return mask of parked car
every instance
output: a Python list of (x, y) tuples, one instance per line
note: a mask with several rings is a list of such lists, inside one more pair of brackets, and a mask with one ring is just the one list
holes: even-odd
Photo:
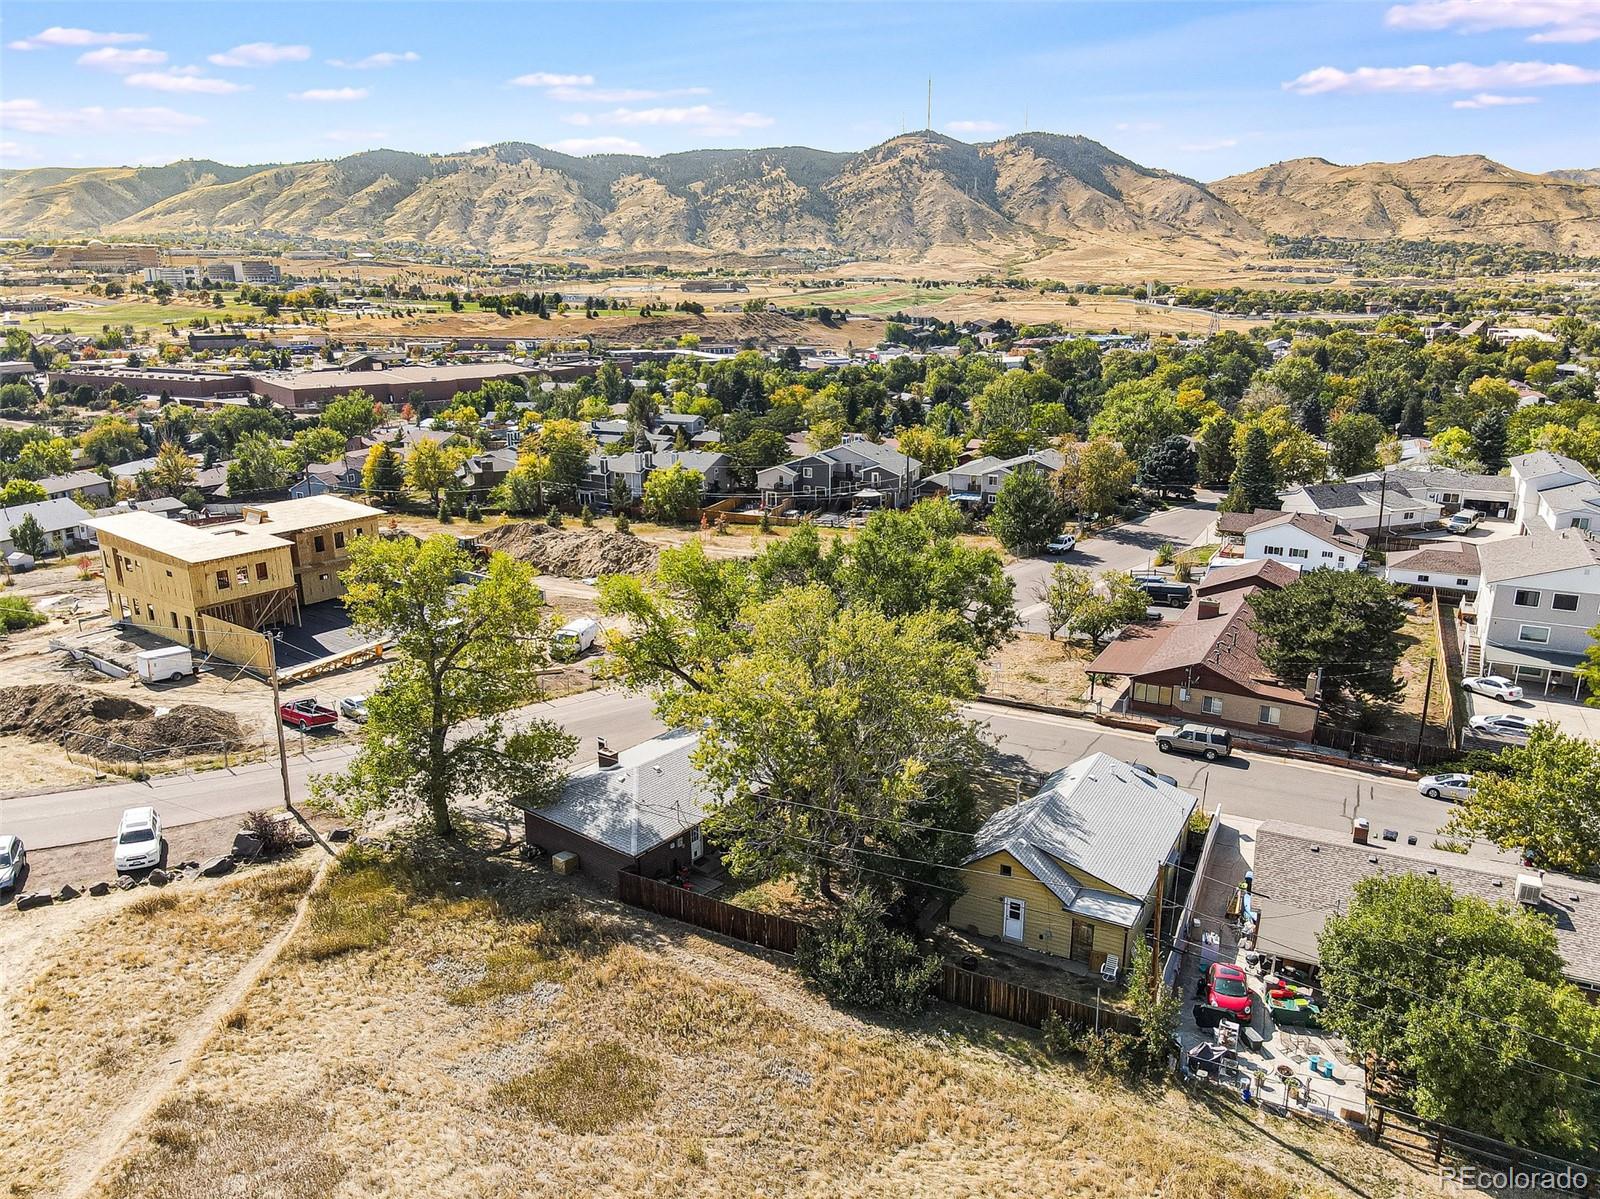
[(1506, 677), (1494, 675), (1487, 675), (1463, 679), (1462, 685), (1465, 690), (1478, 694), (1489, 696), (1510, 703), (1520, 702), (1523, 697), (1523, 690)]
[(1511, 741), (1521, 743), (1527, 740), (1535, 723), (1523, 716), (1513, 714), (1475, 715), (1468, 722), (1468, 729), (1478, 737)]
[(1186, 607), (1192, 599), (1193, 591), (1189, 585), (1175, 582), (1159, 575), (1136, 575), (1132, 576), (1134, 581), (1146, 592), (1153, 604), (1163, 604), (1176, 608)]
[(1433, 799), (1449, 799), (1455, 801), (1465, 801), (1471, 793), (1471, 775), (1462, 773), (1447, 773), (1443, 774), (1424, 776), (1418, 780), (1417, 789), (1420, 794)]
[(1138, 762), (1130, 764), (1131, 770), (1174, 787), (1178, 786), (1177, 780), (1172, 776), (1158, 773), (1150, 766)]
[(120, 819), (114, 850), (114, 869), (120, 873), (158, 866), (161, 862), (164, 852), (159, 815), (152, 806), (143, 806), (125, 810)]
[(280, 707), (280, 717), (285, 724), (303, 731), (337, 724), (339, 714), (332, 708), (321, 704), (315, 699), (305, 699), (283, 703)]
[(569, 661), (577, 658), (593, 646), (601, 633), (600, 623), (592, 618), (578, 618), (562, 626), (554, 636), (552, 644), (553, 656), (562, 661)]
[(342, 697), (337, 704), (341, 714), (351, 721), (364, 724), (368, 718), (367, 697), (359, 695)]
[(1444, 522), (1444, 526), (1447, 531), (1458, 534), (1465, 533), (1478, 526), (1483, 518), (1481, 513), (1473, 509), (1465, 508), (1453, 514)]
[(1245, 973), (1240, 967), (1216, 961), (1209, 968), (1207, 974), (1207, 1001), (1208, 1005), (1243, 1023), (1248, 1023), (1252, 1017), (1253, 999)]
[(1070, 552), (1076, 547), (1076, 535), (1064, 533), (1052, 539), (1045, 548), (1045, 555), (1064, 555)]
[(1231, 733), (1219, 727), (1185, 723), (1160, 729), (1155, 736), (1157, 746), (1164, 753), (1185, 753), (1203, 756), (1208, 762), (1231, 755)]
[(26, 850), (20, 838), (8, 834), (0, 836), (0, 893), (15, 890), (24, 878), (26, 871)]

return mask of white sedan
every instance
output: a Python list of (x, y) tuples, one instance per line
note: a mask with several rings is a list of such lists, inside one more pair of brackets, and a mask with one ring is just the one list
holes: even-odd
[(1433, 799), (1447, 799), (1455, 801), (1465, 801), (1471, 793), (1471, 776), (1463, 773), (1449, 773), (1425, 776), (1419, 779), (1417, 787), (1420, 794)]
[(1498, 699), (1508, 703), (1520, 702), (1523, 697), (1523, 690), (1508, 679), (1502, 676), (1488, 675), (1463, 679), (1462, 686), (1468, 691)]
[(338, 705), (340, 712), (348, 719), (357, 723), (365, 723), (368, 718), (367, 700), (365, 696), (354, 695), (341, 698)]
[(1469, 730), (1479, 737), (1523, 743), (1527, 741), (1535, 723), (1520, 715), (1506, 714), (1504, 715), (1484, 715), (1474, 716), (1468, 723)]
[(1051, 540), (1046, 547), (1045, 553), (1049, 555), (1063, 555), (1072, 551), (1076, 544), (1076, 537), (1071, 534), (1061, 534)]

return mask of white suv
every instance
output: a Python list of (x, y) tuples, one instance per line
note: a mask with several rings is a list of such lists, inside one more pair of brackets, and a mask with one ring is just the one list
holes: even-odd
[(114, 869), (121, 873), (158, 866), (163, 856), (163, 849), (160, 818), (153, 807), (146, 806), (125, 810), (120, 820), (114, 851)]

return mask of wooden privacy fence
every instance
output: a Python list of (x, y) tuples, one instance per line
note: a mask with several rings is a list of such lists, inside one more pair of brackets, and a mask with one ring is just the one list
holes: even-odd
[[(622, 902), (742, 941), (792, 956), (796, 951), (801, 933), (810, 926), (787, 917), (757, 912), (625, 871), (618, 871), (618, 897)], [(937, 996), (954, 1005), (1034, 1028), (1042, 1028), (1051, 1013), (1064, 1021), (1081, 1026), (1125, 1033), (1137, 1033), (1141, 1024), (1133, 1015), (1087, 1004), (946, 964), (939, 978)]]
[(1490, 1177), (1463, 1181), (1477, 1187), (1517, 1193), (1571, 1194), (1590, 1199), (1600, 1196), (1600, 1168), (1512, 1146), (1494, 1138), (1459, 1129), (1368, 1099), (1367, 1123), (1374, 1141), (1380, 1144), (1386, 1139), (1403, 1148), (1431, 1155), (1434, 1162), (1442, 1165), (1447, 1156), (1482, 1163)]

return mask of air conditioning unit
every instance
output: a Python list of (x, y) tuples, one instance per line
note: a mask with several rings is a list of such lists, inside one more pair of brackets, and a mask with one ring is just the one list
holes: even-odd
[(1542, 873), (1538, 874), (1518, 874), (1516, 881), (1516, 899), (1519, 904), (1530, 906), (1538, 906), (1542, 899)]

